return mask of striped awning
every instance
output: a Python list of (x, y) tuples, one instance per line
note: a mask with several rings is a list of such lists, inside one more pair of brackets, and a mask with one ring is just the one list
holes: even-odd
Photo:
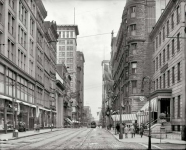
[[(151, 108), (152, 113), (153, 112), (157, 112), (157, 107), (158, 109), (157, 102), (157, 97), (150, 100)], [(149, 101), (147, 101), (144, 106), (140, 109), (140, 112), (139, 110), (137, 114), (140, 114), (142, 112), (148, 112), (149, 110)]]
[(72, 121), (68, 118), (63, 119), (68, 122), (70, 124), (72, 124)]
[[(122, 114), (121, 117), (122, 117), (122, 121), (133, 121), (137, 120), (136, 114)], [(112, 115), (113, 122), (114, 121), (120, 121), (120, 115), (116, 114), (118, 115)]]

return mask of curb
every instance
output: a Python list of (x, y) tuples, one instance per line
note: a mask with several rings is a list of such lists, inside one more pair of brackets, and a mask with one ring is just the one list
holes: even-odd
[(34, 134), (22, 136), (17, 138), (13, 138), (5, 139), (0, 139), (0, 141), (6, 141), (11, 140), (9, 141), (19, 139), (32, 136), (36, 135), (43, 134), (50, 132), (55, 132), (60, 130), (62, 129), (59, 129), (54, 131), (49, 131), (41, 133)]
[(109, 131), (105, 129), (105, 130), (113, 136), (117, 141), (122, 142), (122, 141), (117, 138)]
[[(171, 143), (167, 141), (162, 142), (164, 141), (160, 142), (162, 143), (157, 142), (151, 143), (154, 144), (170, 144), (181, 145), (185, 145), (186, 143)], [(122, 141), (113, 135), (110, 131), (105, 129), (105, 130), (111, 134), (114, 138), (121, 142), (125, 143), (126, 142)], [(132, 143), (134, 142), (130, 142), (128, 143)]]

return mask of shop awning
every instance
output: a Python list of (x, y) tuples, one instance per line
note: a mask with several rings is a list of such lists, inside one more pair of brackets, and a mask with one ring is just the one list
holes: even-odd
[(68, 118), (63, 119), (68, 122), (70, 124), (74, 123)]
[(1, 100), (2, 99), (6, 99), (12, 101), (12, 98), (2, 95), (0, 95)]
[[(157, 112), (157, 98), (154, 98), (150, 100), (151, 106), (151, 111), (153, 112)], [(149, 111), (149, 101), (147, 101), (144, 106), (140, 109), (141, 110), (136, 113), (139, 114), (142, 112), (146, 112)]]
[(38, 108), (46, 111), (52, 111), (49, 109), (47, 109), (43, 107), (40, 107)]
[(16, 100), (17, 103), (21, 103), (28, 106), (32, 107), (36, 107), (37, 106), (29, 103), (28, 103), (18, 100)]
[[(122, 119), (122, 123), (124, 121), (133, 121), (137, 120), (136, 114), (123, 114), (121, 115)], [(112, 115), (113, 122), (114, 121), (120, 121), (120, 115), (116, 114), (118, 115)]]

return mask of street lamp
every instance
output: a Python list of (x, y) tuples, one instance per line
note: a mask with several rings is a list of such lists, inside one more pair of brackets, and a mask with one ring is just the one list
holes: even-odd
[(144, 90), (144, 83), (145, 79), (147, 79), (149, 83), (149, 88), (148, 86), (149, 93), (147, 97), (148, 97), (149, 103), (149, 133), (148, 137), (149, 137), (148, 145), (148, 149), (151, 150), (151, 128), (150, 130), (151, 126), (151, 100), (150, 96), (151, 92), (151, 84), (152, 80), (149, 76), (144, 76), (146, 77), (143, 77), (142, 82), (142, 86), (141, 90), (143, 94)]

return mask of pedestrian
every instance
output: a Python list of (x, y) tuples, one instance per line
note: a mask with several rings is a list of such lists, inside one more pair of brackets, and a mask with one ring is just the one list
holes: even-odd
[(135, 129), (133, 125), (132, 125), (130, 129), (131, 134), (131, 138), (135, 137)]
[(128, 129), (127, 124), (124, 129), (125, 137), (126, 138), (128, 138), (129, 127)]
[(117, 132), (118, 134), (120, 130), (120, 126), (117, 122), (116, 127)]
[(142, 138), (144, 130), (143, 126), (140, 127), (140, 132), (139, 130), (141, 137)]

